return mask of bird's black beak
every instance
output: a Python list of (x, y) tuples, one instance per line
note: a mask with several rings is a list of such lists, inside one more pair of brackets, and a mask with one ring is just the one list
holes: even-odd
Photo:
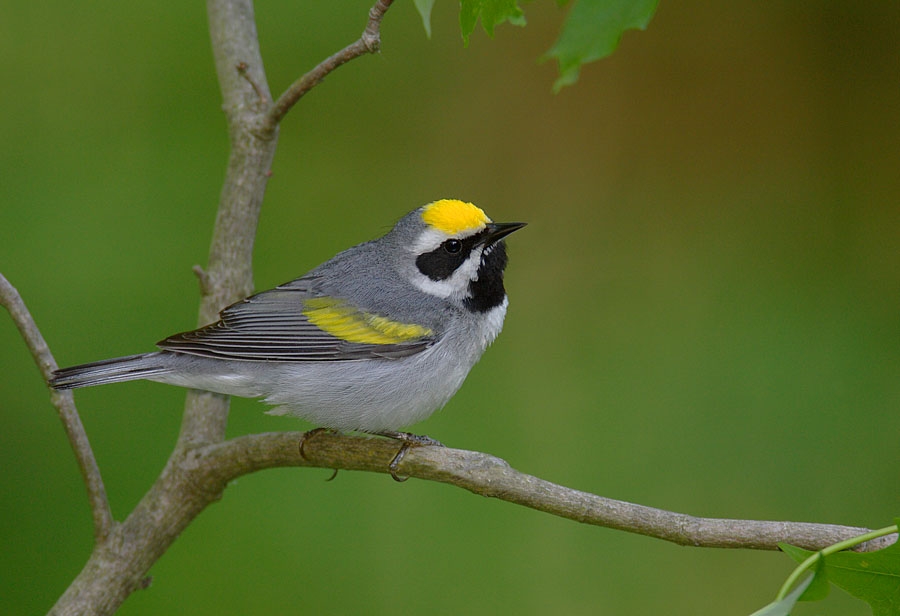
[(481, 240), (485, 246), (489, 246), (508, 235), (528, 224), (522, 222), (502, 223), (492, 223), (487, 224)]

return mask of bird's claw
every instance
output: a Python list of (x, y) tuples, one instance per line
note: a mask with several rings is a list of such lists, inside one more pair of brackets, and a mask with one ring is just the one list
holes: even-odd
[(406, 432), (387, 431), (379, 433), (380, 435), (401, 441), (401, 446), (397, 453), (388, 465), (388, 470), (393, 479), (398, 482), (405, 482), (409, 477), (398, 475), (399, 465), (405, 457), (410, 448), (414, 446), (434, 446), (443, 447), (444, 445), (440, 442), (427, 436), (414, 434)]
[[(303, 433), (298, 446), (300, 456), (305, 460), (309, 459), (306, 455), (304, 448), (307, 442), (312, 437), (323, 432), (336, 433), (333, 429), (322, 427), (318, 427)], [(333, 474), (325, 481), (331, 481), (338, 475), (338, 469), (333, 469)]]

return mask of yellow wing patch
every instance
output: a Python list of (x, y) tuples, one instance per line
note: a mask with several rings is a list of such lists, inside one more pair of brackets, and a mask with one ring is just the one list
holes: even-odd
[(378, 315), (360, 311), (348, 305), (342, 300), (328, 297), (306, 299), (304, 314), (309, 321), (324, 331), (336, 337), (349, 342), (372, 344), (396, 344), (416, 340), (432, 334), (432, 330), (419, 325), (396, 322)]
[(463, 231), (480, 230), (491, 221), (481, 209), (471, 203), (449, 199), (436, 201), (425, 206), (422, 213), (422, 218), (425, 223), (449, 235), (455, 235)]

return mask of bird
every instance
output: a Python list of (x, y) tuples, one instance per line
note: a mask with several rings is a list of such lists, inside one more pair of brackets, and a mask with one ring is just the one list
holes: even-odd
[(456, 199), (440, 199), (406, 213), (384, 236), (346, 249), (299, 278), (236, 302), (220, 312), (218, 321), (194, 330), (172, 335), (157, 343), (158, 351), (104, 360), (56, 370), (48, 383), (55, 391), (141, 379), (239, 397), (259, 398), (272, 407), (269, 414), (297, 416), (327, 430), (376, 434), (420, 444), (441, 444), (431, 439), (399, 431), (432, 415), (456, 394), (471, 369), (501, 331), (509, 303), (503, 280), (508, 258), (504, 238), (527, 224), (522, 222), (496, 223), (474, 204)]

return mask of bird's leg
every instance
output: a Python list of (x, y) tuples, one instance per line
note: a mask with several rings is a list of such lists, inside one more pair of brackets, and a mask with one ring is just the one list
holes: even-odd
[(376, 434), (389, 438), (400, 440), (401, 444), (400, 448), (390, 463), (388, 469), (392, 477), (396, 481), (401, 482), (405, 481), (409, 478), (397, 475), (400, 462), (404, 459), (409, 449), (414, 446), (436, 446), (443, 447), (444, 445), (440, 442), (427, 436), (414, 434), (406, 432), (388, 431), (383, 431)]

